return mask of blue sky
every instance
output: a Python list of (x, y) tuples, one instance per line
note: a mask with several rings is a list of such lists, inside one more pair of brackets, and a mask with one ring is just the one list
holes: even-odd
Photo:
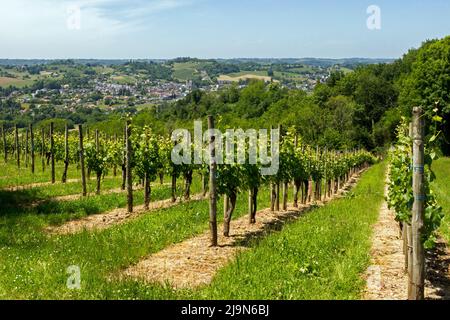
[[(0, 58), (171, 58), (181, 56), (206, 58), (259, 57), (326, 57), (331, 58), (354, 57), (399, 57), (410, 48), (419, 46), (426, 39), (442, 37), (450, 33), (450, 0), (423, 1), (417, 0), (268, 0), (76, 0), (0, 0)], [(381, 10), (381, 30), (368, 30), (366, 23), (369, 16), (366, 11), (370, 5), (377, 5)], [(78, 19), (72, 8), (79, 8), (80, 25), (74, 24)]]

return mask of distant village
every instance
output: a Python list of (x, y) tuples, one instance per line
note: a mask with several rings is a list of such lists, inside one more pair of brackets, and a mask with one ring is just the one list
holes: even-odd
[[(213, 92), (234, 84), (240, 88), (245, 87), (251, 79), (258, 79), (268, 82), (275, 82), (284, 87), (311, 92), (318, 83), (326, 82), (330, 75), (337, 68), (325, 68), (317, 67), (311, 72), (305, 73), (298, 81), (281, 81), (272, 77), (255, 75), (250, 73), (248, 79), (243, 71), (244, 75), (237, 78), (233, 78), (226, 75), (221, 77), (211, 76), (204, 70), (197, 71), (198, 75), (197, 81), (189, 79), (184, 81), (175, 78), (163, 79), (155, 79), (148, 76), (137, 75), (131, 72), (116, 73), (114, 68), (112, 73), (107, 74), (96, 71), (90, 73), (85, 82), (81, 85), (77, 82), (64, 83), (64, 69), (48, 70), (41, 70), (36, 79), (63, 83), (58, 85), (27, 86), (4, 93), (2, 98), (13, 99), (23, 105), (30, 105), (38, 109), (42, 106), (59, 106), (69, 112), (75, 112), (76, 108), (81, 106), (85, 108), (100, 108), (106, 112), (119, 110), (126, 107), (135, 107), (156, 106), (165, 102), (176, 101), (185, 97), (194, 90)], [(12, 77), (15, 69), (23, 73), (22, 79), (31, 79), (26, 67), (22, 66), (11, 70), (2, 70), (3, 74)], [(29, 108), (22, 106), (22, 113), (28, 112)], [(117, 81), (122, 78), (127, 78), (129, 81)]]

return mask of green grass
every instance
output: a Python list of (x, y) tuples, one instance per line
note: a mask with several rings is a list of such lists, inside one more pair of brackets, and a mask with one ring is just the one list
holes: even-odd
[[(12, 69), (7, 69), (0, 67), (0, 87), (7, 87), (11, 85), (16, 87), (21, 88), (25, 86), (29, 86), (41, 78), (39, 75), (31, 75), (27, 72), (22, 72)], [(10, 77), (2, 76), (3, 71), (11, 75), (13, 77)]]
[(436, 175), (436, 179), (433, 183), (434, 190), (436, 193), (438, 202), (443, 208), (445, 214), (440, 231), (440, 232), (447, 242), (450, 242), (450, 186), (449, 182), (450, 172), (450, 158), (443, 158), (433, 163), (433, 169)]
[[(29, 201), (40, 201), (57, 197), (73, 195), (81, 195), (82, 191), (82, 186), (80, 181), (75, 182), (68, 182), (64, 184), (60, 183), (38, 186), (31, 188), (26, 188), (22, 190), (15, 191), (3, 190), (3, 192), (18, 196)], [(113, 189), (115, 194), (118, 194), (122, 184), (121, 172), (118, 172), (117, 176), (106, 176), (101, 183), (101, 194), (109, 193)], [(87, 188), (88, 196), (95, 195), (97, 184), (95, 177), (91, 177), (91, 179), (87, 180)], [(159, 179), (151, 184), (152, 188), (159, 188), (161, 187)], [(166, 188), (168, 183), (170, 183), (170, 177), (165, 176), (163, 182)], [(182, 184), (181, 180), (177, 183)], [(136, 186), (134, 187), (137, 189), (141, 189)]]

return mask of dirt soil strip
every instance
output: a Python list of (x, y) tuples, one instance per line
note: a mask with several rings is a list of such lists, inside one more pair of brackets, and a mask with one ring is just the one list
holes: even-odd
[[(23, 185), (13, 186), (1, 188), (1, 190), (8, 191), (17, 191), (29, 189), (46, 186), (53, 185), (51, 181), (49, 182), (43, 182), (27, 184)], [(79, 179), (69, 179), (68, 178), (67, 183), (72, 183), (81, 182), (81, 180)], [(62, 182), (60, 181), (56, 181), (55, 184), (62, 184)]]
[[(112, 226), (127, 222), (131, 219), (135, 218), (143, 214), (160, 209), (172, 207), (184, 202), (179, 199), (175, 202), (172, 202), (171, 199), (167, 199), (150, 203), (149, 209), (145, 210), (144, 205), (136, 206), (134, 208), (133, 213), (128, 213), (126, 208), (118, 208), (106, 213), (93, 215), (77, 220), (70, 221), (60, 226), (52, 226), (45, 228), (46, 232), (52, 235), (66, 235), (78, 233), (84, 231), (97, 231), (106, 229)], [(203, 195), (195, 195), (188, 201), (198, 201), (204, 199)]]
[[(399, 223), (395, 221), (395, 212), (389, 209), (385, 200), (381, 207), (378, 221), (374, 228), (371, 253), (372, 259), (371, 265), (367, 270), (364, 276), (367, 281), (366, 288), (364, 292), (363, 299), (368, 300), (406, 300), (408, 297), (407, 286), (408, 288), (408, 277), (405, 268), (405, 256), (403, 253), (403, 241), (400, 235)], [(426, 259), (427, 270), (426, 274), (425, 291), (425, 298), (433, 300), (450, 299), (450, 252), (447, 245), (443, 239), (439, 239), (436, 248), (427, 252)], [(385, 196), (387, 196), (388, 186), (388, 180), (385, 187)]]
[[(136, 278), (151, 283), (169, 284), (177, 289), (186, 288), (193, 288), (209, 284), (218, 270), (234, 259), (239, 252), (249, 249), (248, 245), (251, 240), (263, 237), (273, 230), (281, 230), (285, 222), (293, 219), (297, 219), (311, 208), (323, 205), (336, 197), (340, 197), (358, 182), (359, 175), (355, 175), (333, 198), (311, 204), (303, 205), (299, 208), (289, 207), (287, 212), (272, 212), (268, 209), (257, 212), (257, 224), (249, 224), (247, 215), (231, 222), (231, 231), (229, 239), (219, 234), (219, 247), (209, 247), (210, 239), (209, 231), (193, 238), (169, 247), (152, 255), (123, 271), (119, 276), (123, 278)], [(219, 231), (224, 227), (220, 224)]]

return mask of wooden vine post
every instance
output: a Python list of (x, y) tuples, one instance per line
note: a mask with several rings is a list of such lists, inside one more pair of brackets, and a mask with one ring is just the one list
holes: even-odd
[(8, 159), (7, 149), (6, 134), (4, 129), (4, 125), (2, 125), (2, 134), (3, 144), (4, 158), (4, 162), (7, 163)]
[(126, 160), (127, 138), (126, 140), (127, 132), (127, 127), (125, 124), (123, 134), (123, 147), (122, 166), (122, 184), (121, 189), (124, 190), (126, 189)]
[[(295, 178), (292, 182), (293, 188), (293, 206), (294, 208), (298, 208), (298, 191), (299, 193), (297, 182), (296, 184)], [(295, 133), (294, 140), (294, 152), (296, 152), (298, 147), (298, 135), (299, 134)]]
[(42, 172), (46, 171), (45, 170), (45, 154), (46, 156), (45, 147), (45, 130), (43, 127), (41, 130), (41, 154), (42, 168)]
[[(335, 194), (338, 193), (340, 185), (340, 180), (341, 178), (339, 174), (338, 174), (335, 179), (335, 185), (334, 192)], [(338, 150), (335, 154), (335, 159), (338, 163), (340, 162), (341, 154)]]
[[(308, 180), (307, 198), (307, 202), (311, 203), (312, 195), (312, 187), (313, 181), (310, 173)], [(311, 173), (313, 165), (312, 158), (312, 151), (310, 146), (309, 148), (309, 155), (308, 159), (309, 163), (309, 172)]]
[(224, 219), (226, 219), (228, 210), (229, 210), (230, 204), (229, 198), (228, 195), (224, 194), (223, 197), (223, 209)]
[(66, 183), (67, 181), (67, 175), (69, 163), (69, 153), (68, 134), (69, 136), (68, 126), (66, 122), (65, 129), (65, 153), (64, 166), (64, 170), (62, 178), (62, 183)]
[(271, 182), (270, 185), (270, 190), (271, 208), (270, 207), (272, 213), (273, 212), (275, 211), (275, 207), (276, 193), (275, 182)]
[[(100, 172), (96, 172), (96, 194), (99, 195), (100, 195), (101, 183), (101, 174)], [(98, 156), (100, 150), (99, 141), (99, 132), (97, 128), (95, 131), (95, 140), (96, 152)]]
[(16, 124), (15, 127), (15, 149), (17, 164), (17, 165), (20, 170), (20, 155), (19, 144), (18, 129)]
[[(284, 180), (282, 185), (283, 197), (282, 207), (283, 211), (287, 211), (288, 207), (288, 196), (289, 186), (289, 182), (288, 180)], [(284, 139), (283, 138), (281, 135), (282, 126), (280, 124), (279, 128), (280, 132), (280, 140)]]
[(50, 148), (51, 166), (51, 179), (53, 185), (56, 181), (55, 176), (55, 159), (54, 140), (54, 124), (52, 121), (50, 124)]
[(31, 123), (29, 127), (30, 132), (31, 148), (31, 171), (34, 175), (35, 171), (35, 152), (34, 135), (33, 126)]
[[(149, 178), (148, 172), (149, 171), (145, 170), (144, 179), (144, 208), (147, 210), (149, 210), (150, 203), (151, 199), (150, 200), (151, 190), (151, 182)], [(149, 147), (149, 138), (147, 134), (145, 134), (145, 139), (146, 149), (150, 148)]]
[(328, 180), (329, 178), (327, 174), (328, 166), (327, 162), (328, 156), (328, 150), (325, 146), (323, 159), (324, 163), (324, 191), (323, 189), (324, 200), (326, 200), (328, 191), (328, 185), (329, 187)]
[[(113, 176), (116, 177), (117, 175), (117, 166), (118, 165), (114, 164), (113, 169)], [(117, 135), (115, 132), (113, 140), (115, 145), (117, 142)]]
[[(275, 211), (279, 212), (280, 210), (280, 197), (281, 185), (280, 187), (281, 182), (277, 180), (276, 187)], [(282, 142), (282, 138), (281, 133), (282, 129), (281, 125), (278, 125), (278, 132), (280, 136), (280, 142)], [(271, 153), (272, 160), (274, 155), (272, 154)]]
[[(302, 204), (306, 204), (307, 202), (307, 196), (309, 180), (308, 177), (303, 177), (303, 180), (301, 184), (301, 198), (302, 198), (301, 202)], [(304, 166), (309, 168), (309, 161), (307, 158), (306, 153), (306, 149), (304, 145), (302, 143), (301, 152), (302, 156), (302, 160), (305, 161)]]
[[(407, 272), (408, 276), (408, 281), (410, 281), (409, 279), (412, 279), (413, 269), (413, 256), (412, 235), (412, 227), (410, 223), (406, 223), (406, 246), (407, 250), (406, 257), (406, 264)], [(410, 285), (408, 285), (408, 297), (409, 295), (410, 289)]]
[[(315, 181), (314, 197), (314, 201), (320, 201), (321, 195), (320, 197), (321, 189), (321, 179), (317, 177), (317, 181)], [(316, 146), (315, 161), (317, 167), (318, 165), (318, 168), (321, 164), (321, 152), (319, 146)]]
[(217, 217), (217, 184), (216, 180), (217, 174), (217, 166), (215, 144), (215, 137), (213, 133), (212, 135), (212, 130), (214, 130), (214, 120), (212, 116), (208, 116), (208, 128), (210, 131), (210, 136), (209, 147), (210, 157), (209, 161), (210, 169), (209, 195), (210, 199), (209, 204), (209, 214), (210, 236), (210, 246), (215, 247), (218, 245)]
[(29, 128), (27, 128), (26, 130), (26, 134), (25, 151), (25, 167), (28, 168), (29, 156)]
[[(271, 181), (270, 186), (270, 192), (271, 208), (271, 212), (274, 212), (275, 210), (275, 204), (277, 196), (276, 189), (276, 183), (273, 181)], [(271, 132), (274, 128), (273, 125), (272, 127), (271, 125)]]
[[(412, 240), (411, 222), (405, 222), (403, 226), (404, 232), (404, 238), (405, 244), (404, 242), (405, 260), (405, 270), (407, 271), (408, 277), (408, 293), (409, 291), (409, 279), (411, 279), (412, 275), (412, 263), (413, 259)], [(412, 121), (409, 125), (409, 130), (408, 134), (411, 139), (413, 139), (413, 136)], [(411, 147), (410, 153), (411, 159), (413, 151)]]
[[(331, 198), (331, 197), (334, 193), (334, 183), (333, 179), (334, 172), (331, 172), (331, 176), (329, 180), (330, 180), (329, 182), (328, 197)], [(335, 152), (333, 151), (332, 150), (330, 160), (334, 167), (335, 159)]]
[(413, 108), (413, 185), (414, 201), (412, 215), (412, 244), (413, 250), (412, 273), (409, 284), (409, 288), (408, 292), (409, 300), (424, 300), (425, 257), (425, 253), (422, 238), (422, 234), (424, 226), (425, 199), (424, 188), (424, 131), (423, 110), (419, 107)]
[(132, 213), (133, 211), (133, 199), (132, 178), (132, 169), (131, 165), (132, 155), (132, 148), (130, 136), (131, 136), (131, 121), (127, 119), (126, 126), (126, 176), (127, 198), (127, 203), (128, 213)]
[(251, 189), (249, 189), (248, 192), (248, 207), (249, 223), (252, 224), (254, 223), (253, 212), (253, 194)]
[(86, 178), (85, 167), (84, 155), (83, 136), (83, 132), (82, 125), (79, 125), (79, 147), (80, 167), (81, 171), (82, 189), (82, 193), (84, 197), (87, 196)]
[[(283, 211), (287, 211), (288, 207), (288, 195), (289, 183), (286, 179), (285, 181), (284, 179), (282, 187), (283, 194), (283, 198), (282, 207)], [(280, 134), (281, 136), (281, 125), (279, 126)], [(282, 140), (282, 137), (281, 138)]]

